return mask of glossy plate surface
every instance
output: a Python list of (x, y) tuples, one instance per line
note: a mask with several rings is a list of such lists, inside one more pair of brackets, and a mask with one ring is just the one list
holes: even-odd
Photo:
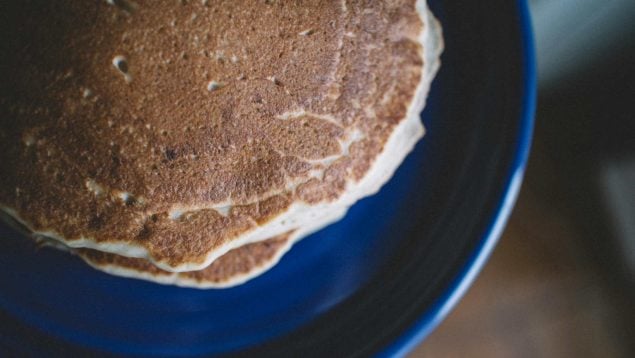
[(48, 249), (35, 252), (15, 232), (0, 226), (0, 351), (19, 353), (55, 353), (82, 352), (145, 355), (204, 355), (216, 353), (283, 353), (296, 356), (391, 354), (403, 354), (435, 327), (466, 289), (492, 250), (513, 205), (521, 180), (530, 143), (535, 95), (533, 51), (526, 3), (505, 0), (469, 2), (430, 0), (430, 6), (443, 25), (446, 46), (441, 67), (422, 117), (428, 133), (380, 193), (355, 205), (345, 219), (299, 242), (279, 264), (265, 275), (242, 286), (226, 290), (198, 290), (163, 286), (140, 281), (112, 277), (91, 269), (77, 259)]

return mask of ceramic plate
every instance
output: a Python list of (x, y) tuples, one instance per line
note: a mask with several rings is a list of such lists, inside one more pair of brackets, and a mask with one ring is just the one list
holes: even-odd
[(531, 136), (535, 93), (533, 48), (526, 4), (522, 1), (497, 0), (464, 2), (430, 0), (430, 6), (443, 25), (446, 48), (422, 118), (428, 133), (381, 192), (356, 204), (345, 219), (301, 241), (270, 272), (240, 287), (223, 290), (199, 290), (163, 286), (142, 281), (113, 277), (94, 270), (70, 255), (50, 250), (34, 251), (19, 235), (2, 226), (0, 232), (0, 348), (7, 352), (28, 354), (55, 353), (99, 353), (145, 355), (274, 354), (296, 356), (340, 356), (405, 353), (434, 328), (463, 293), (485, 261), (500, 234), (516, 198), (525, 165)]

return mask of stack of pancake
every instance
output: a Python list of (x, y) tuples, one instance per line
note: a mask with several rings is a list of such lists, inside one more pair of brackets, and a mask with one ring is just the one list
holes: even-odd
[(12, 0), (2, 5), (2, 58), (0, 62), (0, 206), (6, 220), (20, 226), (39, 242), (71, 252), (96, 269), (116, 275), (190, 287), (226, 287), (245, 282), (272, 267), (297, 240), (341, 218), (356, 201), (379, 190), (424, 133), (420, 118), (430, 83), (438, 68), (442, 43), (439, 25), (422, 1), (220, 1), (62, 0), (58, 1)]

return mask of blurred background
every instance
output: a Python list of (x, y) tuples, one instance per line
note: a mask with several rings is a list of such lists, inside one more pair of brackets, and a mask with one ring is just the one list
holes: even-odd
[(490, 260), (472, 287), (444, 322), (412, 353), (410, 357), (635, 357), (635, 0), (530, 0), (536, 44), (539, 78), (539, 94), (533, 146), (523, 188), (506, 230)]

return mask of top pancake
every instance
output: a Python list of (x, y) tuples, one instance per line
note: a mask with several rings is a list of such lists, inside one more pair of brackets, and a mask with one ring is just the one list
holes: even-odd
[[(97, 1), (13, 1), (3, 4), (0, 70), (0, 207), (36, 233), (52, 237), (75, 247), (88, 247), (132, 257), (145, 257), (164, 269), (178, 271), (200, 269), (233, 247), (282, 233), (299, 223), (293, 217), (308, 218), (311, 207), (328, 208), (330, 203), (349, 205), (381, 186), (422, 133), (419, 124), (412, 126), (409, 144), (389, 160), (397, 163), (372, 175), (381, 179), (358, 191), (395, 131), (422, 108), (421, 83), (429, 82), (430, 64), (425, 63), (422, 36), (426, 29), (421, 3), (417, 10), (414, 0), (357, 2), (345, 1)], [(344, 204), (340, 200), (353, 191)]]

